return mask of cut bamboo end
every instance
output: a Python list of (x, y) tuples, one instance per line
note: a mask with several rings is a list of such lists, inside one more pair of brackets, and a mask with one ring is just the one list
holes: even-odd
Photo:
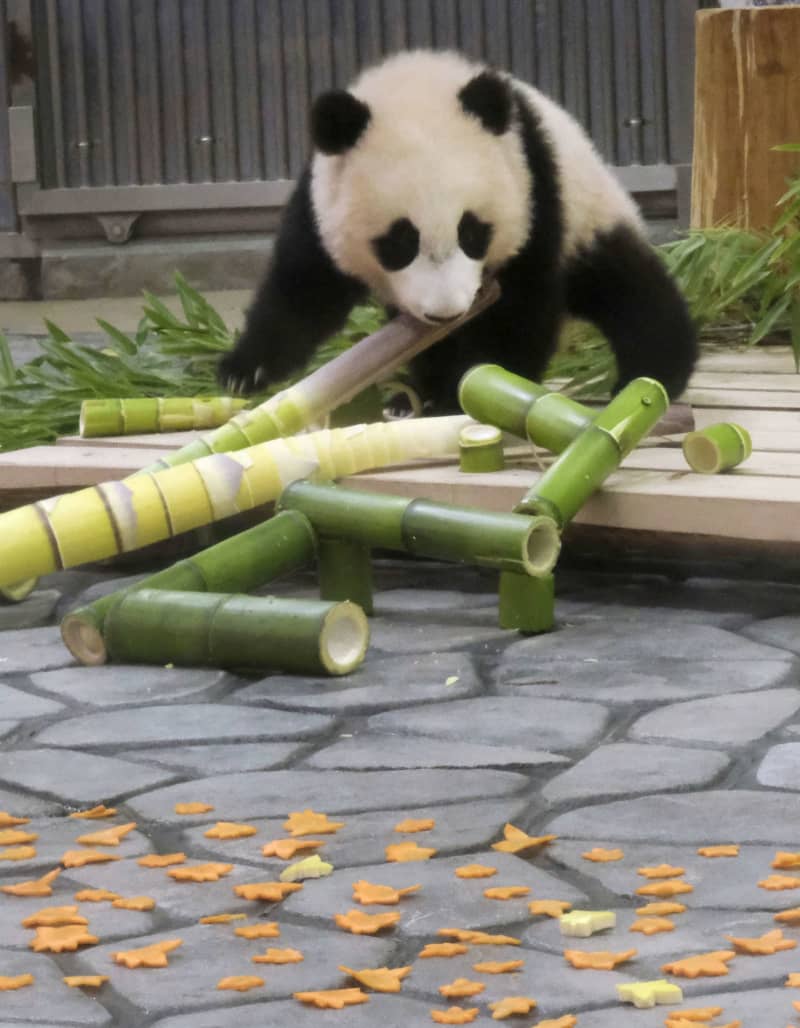
[(1, 587), (0, 588), (0, 600), (4, 600), (10, 603), (19, 603), (25, 600), (33, 591), (38, 583), (38, 578), (31, 578)]
[(502, 432), (494, 425), (475, 424), (466, 426), (459, 433), (459, 450), (460, 470), (465, 473), (495, 472), (503, 470), (505, 463), (504, 458)]
[(324, 618), (319, 640), (319, 658), (326, 670), (333, 675), (344, 675), (358, 667), (364, 660), (369, 641), (369, 627), (366, 615), (360, 606), (349, 601), (343, 601), (334, 606)]
[(561, 544), (561, 538), (558, 526), (554, 519), (546, 515), (533, 516), (525, 544), (522, 563), (528, 575), (537, 578), (548, 576), (555, 566), (560, 552)]
[(106, 663), (108, 659), (108, 653), (102, 631), (102, 622), (98, 625), (91, 616), (90, 611), (84, 610), (67, 615), (61, 623), (61, 635), (65, 645), (72, 655), (82, 664), (86, 666), (98, 666)]
[(688, 464), (694, 471), (704, 474), (714, 474), (733, 468), (748, 458), (752, 451), (752, 442), (749, 433), (740, 426), (732, 423), (720, 423), (685, 435), (683, 443), (683, 452)]

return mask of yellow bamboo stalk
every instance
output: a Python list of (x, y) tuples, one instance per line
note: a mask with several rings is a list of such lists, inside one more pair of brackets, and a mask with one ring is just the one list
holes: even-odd
[(134, 434), (183, 431), (216, 428), (228, 422), (232, 416), (246, 407), (246, 400), (225, 396), (189, 397), (106, 399), (88, 399), (83, 401), (80, 414), (79, 431), (82, 437), (112, 436)]
[(54, 497), (0, 515), (0, 587), (58, 570), (128, 552), (275, 500), (287, 484), (315, 473), (325, 480), (419, 458), (457, 455), (460, 430), (471, 421), (466, 415), (353, 426), (271, 441), (231, 453), (218, 453), (154, 473), (144, 472), (123, 481), (115, 481)]

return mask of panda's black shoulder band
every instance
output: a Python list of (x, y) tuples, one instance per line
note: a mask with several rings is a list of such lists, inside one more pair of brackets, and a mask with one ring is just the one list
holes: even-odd
[(313, 104), (311, 112), (311, 130), (313, 143), (318, 150), (327, 155), (341, 155), (354, 146), (366, 128), (371, 116), (369, 107), (346, 90), (333, 90), (320, 95)]
[(487, 70), (482, 72), (473, 78), (459, 91), (458, 98), (465, 112), (478, 118), (487, 130), (496, 135), (502, 135), (509, 129), (513, 110), (513, 99), (511, 90), (507, 84), (499, 75)]

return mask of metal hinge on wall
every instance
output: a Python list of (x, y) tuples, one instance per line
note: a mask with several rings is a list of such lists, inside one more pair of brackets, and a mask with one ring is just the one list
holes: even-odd
[(33, 106), (12, 106), (8, 109), (11, 173), (12, 181), (16, 183), (28, 183), (37, 181), (37, 165), (36, 142)]

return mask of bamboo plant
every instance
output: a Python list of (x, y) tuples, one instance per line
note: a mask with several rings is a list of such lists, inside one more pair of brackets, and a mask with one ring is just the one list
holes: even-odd
[(163, 433), (214, 428), (222, 425), (248, 405), (246, 400), (225, 396), (204, 397), (167, 397), (116, 399), (87, 399), (82, 402), (79, 424), (79, 434), (85, 438), (152, 433)]

